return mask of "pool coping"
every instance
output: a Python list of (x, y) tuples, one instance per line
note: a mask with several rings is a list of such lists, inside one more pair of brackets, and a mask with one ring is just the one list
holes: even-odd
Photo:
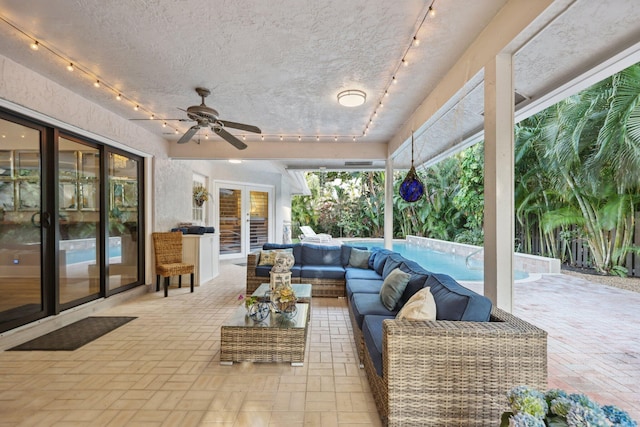
[[(542, 274), (561, 274), (561, 264), (559, 259), (519, 253), (514, 253), (514, 270), (525, 272), (529, 274), (527, 278), (515, 280), (519, 283), (523, 283), (540, 279)], [(454, 254), (458, 256), (471, 257), (477, 260), (483, 259), (483, 253), (484, 247), (447, 241), (417, 236), (409, 235), (404, 239), (393, 239), (394, 242), (404, 242), (412, 244), (445, 253)], [(384, 239), (378, 238), (349, 238), (344, 240), (357, 242), (358, 240), (375, 241), (381, 241)], [(479, 281), (467, 281), (476, 283)]]

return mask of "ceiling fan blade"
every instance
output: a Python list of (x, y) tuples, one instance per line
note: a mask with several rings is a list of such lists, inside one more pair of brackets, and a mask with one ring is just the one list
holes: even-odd
[(223, 120), (219, 120), (217, 121), (223, 125), (223, 126), (238, 129), (247, 131), (255, 133), (261, 133), (261, 129), (255, 126), (240, 123)]
[(179, 119), (173, 118), (169, 119), (157, 118), (134, 118), (128, 120), (135, 121), (140, 121), (145, 120), (150, 121), (148, 120), (163, 121), (183, 121), (181, 122), (190, 121), (192, 120), (188, 119)]
[(242, 150), (247, 148), (247, 145), (231, 134), (225, 130), (221, 128), (217, 127), (213, 127), (214, 132), (231, 144), (237, 148), (237, 149)]
[(198, 125), (194, 125), (186, 131), (186, 133), (176, 142), (179, 144), (187, 143), (196, 133), (200, 128), (200, 126)]

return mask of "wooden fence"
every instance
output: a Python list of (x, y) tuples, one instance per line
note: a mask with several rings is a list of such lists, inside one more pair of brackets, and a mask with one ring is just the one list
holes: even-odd
[[(571, 266), (582, 268), (592, 268), (591, 254), (589, 246), (582, 239), (573, 239), (569, 244), (569, 249), (571, 253), (571, 257), (566, 256), (566, 259), (560, 260), (564, 263), (568, 263), (572, 260)], [(640, 277), (640, 255), (630, 252), (627, 254), (625, 267), (627, 268), (629, 277)], [(532, 238), (532, 255), (550, 256), (547, 254), (543, 253), (543, 244), (537, 235)], [(633, 245), (640, 248), (640, 211), (636, 216)], [(558, 246), (558, 252), (562, 254), (561, 247), (564, 243), (557, 234), (556, 239)], [(516, 227), (516, 236), (522, 235)]]

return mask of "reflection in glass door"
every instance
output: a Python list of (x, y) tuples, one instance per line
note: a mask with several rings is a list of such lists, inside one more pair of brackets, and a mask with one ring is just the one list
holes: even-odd
[(41, 211), (41, 131), (0, 119), (0, 189), (0, 331), (25, 323), (25, 319), (34, 320), (44, 314), (44, 306), (42, 276), (42, 237), (41, 220), (48, 224), (49, 217), (43, 218)]
[(63, 307), (70, 302), (82, 300), (100, 293), (100, 239), (100, 208), (99, 204), (100, 176), (100, 155), (98, 149), (69, 139), (59, 138), (58, 151), (58, 204), (60, 237), (58, 250), (59, 256), (59, 301)]
[(250, 251), (261, 249), (263, 244), (268, 242), (269, 233), (269, 193), (265, 191), (249, 191), (250, 202), (249, 223), (249, 239)]
[(121, 154), (109, 153), (108, 160), (108, 178), (109, 182), (108, 195), (109, 212), (108, 219), (108, 255), (107, 259), (108, 271), (108, 289), (112, 290), (138, 282), (140, 274), (139, 239), (139, 228), (140, 166), (140, 161), (131, 157)]
[(219, 211), (220, 254), (221, 255), (229, 255), (236, 254), (241, 255), (243, 251), (242, 242), (243, 242), (242, 229), (242, 192), (240, 189), (226, 188), (218, 188), (219, 199), (218, 203)]
[(247, 252), (261, 248), (264, 243), (268, 242), (272, 233), (272, 218), (270, 214), (273, 209), (273, 189), (269, 187), (247, 186), (217, 183), (218, 207), (220, 242), (220, 254), (222, 258), (233, 258), (246, 256)]

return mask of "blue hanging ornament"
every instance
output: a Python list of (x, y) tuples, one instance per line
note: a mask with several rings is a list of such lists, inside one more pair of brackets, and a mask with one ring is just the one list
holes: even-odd
[(414, 144), (413, 131), (412, 133), (412, 148), (411, 167), (400, 186), (399, 193), (403, 200), (413, 203), (419, 200), (424, 195), (424, 186), (418, 176), (414, 166)]

